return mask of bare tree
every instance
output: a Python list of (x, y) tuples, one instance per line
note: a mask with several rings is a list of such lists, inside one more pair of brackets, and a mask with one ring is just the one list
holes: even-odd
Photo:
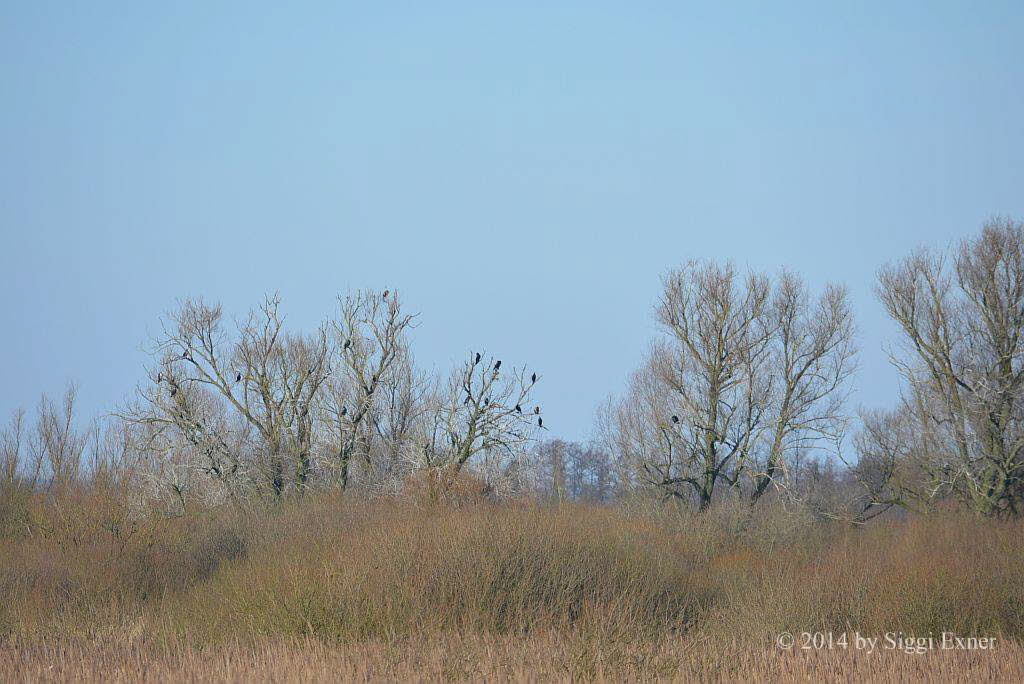
[(854, 369), (854, 329), (845, 290), (829, 285), (821, 297), (812, 302), (802, 281), (786, 272), (774, 283), (766, 274), (749, 273), (741, 277), (731, 265), (693, 262), (665, 278), (665, 289), (657, 311), (668, 338), (653, 345), (645, 365), (633, 376), (629, 393), (616, 410), (613, 442), (642, 482), (659, 490), (664, 497), (695, 501), (699, 510), (707, 509), (723, 486), (756, 502), (770, 486), (783, 486), (787, 455), (837, 441), (846, 426), (842, 411), (846, 381)]
[(75, 423), (75, 405), (77, 398), (77, 387), (73, 384), (68, 386), (59, 405), (45, 395), (40, 399), (34, 431), (28, 435), (29, 457), (34, 471), (33, 479), (37, 479), (42, 472), (40, 482), (45, 484), (47, 490), (60, 489), (75, 481), (90, 437), (89, 430), (79, 430)]
[(469, 360), (453, 372), (446, 390), (438, 393), (433, 403), (432, 426), (416, 455), (419, 464), (432, 470), (437, 476), (442, 491), (449, 487), (466, 464), (478, 454), (487, 453), (514, 461), (521, 457), (535, 430), (543, 427), (543, 414), (539, 405), (532, 405), (532, 391), (540, 378), (534, 372), (527, 376), (527, 369), (501, 368), (502, 360), (486, 359), (480, 354), (471, 354)]
[[(209, 306), (199, 300), (187, 300), (168, 318), (151, 351), (158, 362), (149, 371), (151, 384), (139, 389), (140, 403), (120, 414), (137, 423), (151, 426), (150, 445), (162, 440), (162, 450), (179, 448), (181, 439), (203, 455), (205, 462), (200, 466), (209, 474), (222, 480), (238, 474), (240, 467), (238, 436), (250, 429), (260, 437), (263, 454), (252, 464), (275, 494), (280, 496), (289, 485), (302, 490), (310, 475), (316, 401), (328, 376), (330, 347), (325, 326), (309, 337), (285, 333), (278, 296), (272, 296), (236, 326), (233, 337), (224, 329), (221, 306)], [(230, 411), (243, 422), (241, 426), (230, 416)]]
[(773, 384), (775, 405), (770, 430), (770, 441), (763, 469), (756, 473), (753, 494), (755, 500), (778, 480), (777, 475), (785, 466), (785, 454), (811, 451), (821, 441), (837, 443), (848, 427), (844, 407), (848, 394), (846, 383), (855, 370), (854, 324), (846, 290), (834, 284), (827, 285), (822, 296), (812, 303), (805, 284), (792, 273), (784, 272), (777, 283), (771, 307), (772, 351), (769, 383)]
[[(0, 431), (0, 467), (2, 471), (4, 487), (9, 491), (19, 485), (22, 480), (23, 455), (25, 410), (19, 408), (13, 412), (7, 427)], [(36, 474), (24, 481), (30, 489), (36, 486)]]
[(333, 426), (333, 448), (340, 471), (340, 481), (343, 489), (348, 487), (352, 460), (357, 457), (361, 459), (369, 472), (371, 468), (371, 443), (374, 434), (385, 430), (379, 410), (381, 404), (388, 405), (388, 417), (394, 419), (389, 428), (398, 428), (400, 422), (411, 420), (419, 391), (412, 367), (406, 335), (415, 317), (402, 311), (398, 292), (363, 291), (340, 300), (340, 319), (333, 323), (339, 370), (329, 384), (323, 407), (328, 420)]
[[(915, 438), (930, 448), (918, 468), (926, 478), (918, 484), (921, 491), (949, 492), (974, 509), (989, 515), (1020, 515), (1024, 501), (1024, 413), (1021, 402), (1024, 372), (1024, 226), (1002, 218), (988, 222), (977, 238), (964, 240), (950, 255), (923, 250), (880, 271), (877, 293), (888, 313), (901, 329), (904, 345), (890, 355), (908, 386), (902, 401), (904, 413), (914, 415)], [(880, 448), (869, 428), (868, 441)], [(905, 482), (896, 489), (906, 494)]]

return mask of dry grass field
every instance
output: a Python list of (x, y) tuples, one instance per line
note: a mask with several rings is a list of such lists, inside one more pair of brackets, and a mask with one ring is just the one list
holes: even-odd
[[(1, 513), (4, 552), (0, 556), (0, 680), (108, 680), (301, 681), (343, 679), (786, 679), (1021, 679), (1024, 669), (1024, 526), (951, 514), (853, 527), (815, 520), (799, 511), (719, 509), (698, 517), (690, 513), (571, 505), (545, 507), (510, 504), (415, 505), (406, 501), (349, 502), (313, 497), (263, 510), (207, 510), (176, 518), (130, 516), (124, 499), (92, 490), (53, 497), (6, 496)], [(858, 634), (881, 639), (872, 653), (853, 644), (782, 650), (775, 641), (783, 633)], [(986, 650), (941, 649), (941, 633), (996, 639)], [(883, 646), (885, 633), (934, 639), (934, 646), (915, 652)]]
[(349, 646), (328, 645), (318, 640), (283, 642), (264, 641), (206, 649), (187, 648), (167, 649), (60, 642), (26, 646), (8, 645), (0, 650), (0, 677), (5, 681), (204, 681), (209, 682), (383, 680), (614, 680), (632, 679), (741, 681), (1019, 681), (1024, 668), (1024, 649), (1011, 642), (993, 653), (931, 651), (921, 656), (889, 651), (869, 656), (855, 651), (784, 651), (750, 645), (677, 639), (656, 644), (599, 644), (564, 634), (538, 634), (526, 638), (507, 636), (437, 638), (420, 641), (365, 642)]

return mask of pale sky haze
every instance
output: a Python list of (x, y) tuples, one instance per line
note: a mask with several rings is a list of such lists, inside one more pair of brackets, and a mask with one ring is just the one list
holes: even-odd
[(528, 364), (545, 375), (537, 393), (554, 436), (587, 438), (595, 407), (607, 394), (620, 391), (656, 329), (652, 311), (663, 272), (692, 258), (728, 259), (757, 269), (793, 268), (816, 289), (832, 278), (850, 286), (863, 349), (854, 404), (889, 405), (898, 387), (882, 348), (893, 332), (871, 292), (877, 267), (923, 244), (942, 246), (974, 232), (992, 214), (1024, 218), (1024, 4), (1017, 2), (800, 2), (233, 3), (29, 2), (0, 5), (0, 384), (0, 413), (35, 404), (41, 392), (59, 393), (69, 379), (80, 383), (84, 415), (113, 408), (143, 376), (140, 346), (175, 299), (198, 294), (240, 315), (266, 292), (280, 290), (292, 328), (309, 329), (333, 308), (335, 294), (357, 287), (398, 288), (420, 319), (413, 345), (419, 364), (444, 370), (470, 350), (485, 349), (511, 365)]

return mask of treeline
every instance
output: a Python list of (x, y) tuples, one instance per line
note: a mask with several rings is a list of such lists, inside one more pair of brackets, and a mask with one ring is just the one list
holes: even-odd
[(592, 441), (586, 445), (546, 439), (545, 414), (535, 392), (542, 378), (538, 369), (476, 351), (445, 375), (416, 367), (410, 341), (414, 320), (395, 291), (363, 291), (339, 298), (337, 311), (310, 333), (288, 330), (276, 295), (231, 323), (218, 305), (185, 300), (161, 321), (160, 332), (149, 343), (146, 376), (132, 400), (84, 428), (75, 423), (74, 387), (58, 402), (43, 398), (32, 421), (20, 410), (0, 435), (5, 490), (46, 493), (87, 481), (114, 482), (139, 503), (180, 515), (191, 507), (296, 497), (312, 490), (398, 495), (414, 485), (436, 499), (470, 491), (480, 496), (608, 501), (630, 499), (672, 501), (701, 511), (725, 499), (753, 507), (766, 497), (809, 507), (824, 516), (863, 521), (895, 508), (922, 512), (950, 502), (990, 516), (1018, 516), (1024, 509), (1024, 412), (1020, 403), (1024, 378), (1024, 226), (1009, 220), (992, 220), (975, 236), (946, 251), (924, 249), (879, 270), (877, 296), (902, 333), (890, 354), (904, 387), (892, 408), (855, 411), (849, 399), (857, 364), (856, 326), (845, 287), (833, 283), (814, 293), (796, 274), (743, 271), (728, 263), (692, 262), (666, 275), (656, 311), (662, 329), (622, 395), (601, 405)]

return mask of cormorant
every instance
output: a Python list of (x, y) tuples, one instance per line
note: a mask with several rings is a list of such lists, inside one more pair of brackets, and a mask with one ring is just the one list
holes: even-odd
[(671, 419), (674, 424), (678, 424), (679, 422), (679, 417), (676, 415), (672, 415)]
[(235, 383), (240, 382), (241, 378), (242, 377), (240, 372), (238, 372), (237, 374), (236, 372), (236, 376)]
[(481, 355), (480, 353), (476, 353), (474, 364), (474, 365), (479, 364), (479, 363), (481, 359)]
[(500, 361), (502, 360), (498, 360), (495, 364), (494, 369), (495, 371), (499, 370), (502, 362)]
[(542, 428), (543, 428), (543, 418), (538, 417), (538, 426)]
[(531, 382), (535, 384), (537, 380), (537, 376), (536, 373), (533, 373), (531, 377)]

